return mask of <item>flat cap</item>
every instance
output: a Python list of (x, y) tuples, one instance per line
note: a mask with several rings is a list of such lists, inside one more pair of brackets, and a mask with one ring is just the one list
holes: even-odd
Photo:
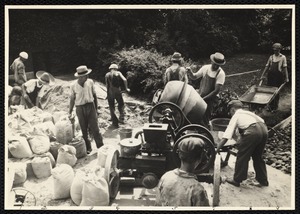
[(198, 153), (200, 156), (203, 151), (204, 145), (205, 145), (202, 139), (194, 137), (188, 137), (190, 138), (186, 138), (181, 141), (178, 146), (178, 151), (186, 154), (197, 155)]

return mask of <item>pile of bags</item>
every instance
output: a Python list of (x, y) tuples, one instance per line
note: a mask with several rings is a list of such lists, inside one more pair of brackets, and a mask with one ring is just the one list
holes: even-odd
[[(21, 108), (9, 116), (8, 123), (8, 142), (9, 164), (8, 168), (13, 168), (14, 174), (14, 178), (13, 185), (22, 185), (28, 177), (30, 170), (36, 178), (46, 178), (52, 176), (53, 180), (53, 199), (62, 199), (71, 198), (74, 203), (79, 206), (105, 206), (109, 205), (109, 183), (104, 175), (104, 170), (106, 159), (112, 147), (107, 145), (101, 147), (98, 151), (98, 158), (94, 167), (79, 170), (75, 173), (73, 168), (78, 159), (86, 156), (86, 149), (84, 140), (78, 135), (76, 135), (76, 131), (81, 131), (77, 120), (73, 125), (66, 116), (66, 112), (57, 111), (52, 114), (35, 107), (31, 109), (25, 109)], [(24, 162), (25, 159), (30, 161), (30, 164)]]
[[(9, 114), (8, 123), (9, 130), (8, 133), (8, 152), (9, 162), (13, 161), (17, 168), (16, 172), (21, 171), (23, 174), (32, 171), (37, 178), (43, 178), (51, 176), (52, 170), (56, 165), (62, 164), (66, 164), (72, 167), (76, 164), (78, 158), (86, 157), (86, 150), (84, 140), (80, 137), (74, 138), (75, 134), (75, 125), (71, 123), (67, 116), (67, 112), (59, 111), (52, 113), (46, 112), (34, 106), (33, 108), (29, 109), (20, 108), (10, 116)], [(17, 164), (19, 159), (30, 159), (30, 164)], [(27, 175), (24, 175), (22, 179), (18, 179), (17, 184), (25, 182)], [(79, 125), (77, 121), (77, 131)]]

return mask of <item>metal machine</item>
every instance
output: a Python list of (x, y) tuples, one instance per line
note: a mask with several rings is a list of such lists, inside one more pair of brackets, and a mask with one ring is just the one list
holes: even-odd
[[(110, 194), (111, 199), (115, 198), (118, 192), (121, 177), (132, 177), (140, 181), (140, 184), (149, 189), (154, 188), (158, 183), (160, 177), (166, 172), (180, 166), (180, 160), (178, 156), (177, 149), (179, 142), (186, 138), (192, 137), (201, 138), (205, 143), (205, 149), (204, 156), (201, 163), (196, 167), (196, 172), (199, 182), (213, 183), (213, 206), (219, 205), (219, 189), (221, 181), (220, 173), (221, 161), (220, 155), (215, 153), (215, 147), (214, 140), (209, 130), (202, 126), (197, 124), (191, 124), (182, 111), (177, 105), (171, 102), (161, 102), (153, 107), (149, 114), (149, 123), (144, 124), (143, 130), (135, 134), (134, 138), (130, 139), (125, 139), (121, 141), (121, 152), (115, 149), (111, 150), (108, 155), (106, 160), (105, 173), (106, 178), (109, 184)], [(122, 143), (126, 146), (122, 149)]]

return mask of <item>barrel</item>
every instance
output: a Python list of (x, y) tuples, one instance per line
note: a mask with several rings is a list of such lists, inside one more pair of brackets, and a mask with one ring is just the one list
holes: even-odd
[(205, 113), (207, 106), (206, 102), (203, 99), (198, 93), (192, 86), (181, 81), (177, 81), (176, 80), (172, 81), (169, 81), (166, 85), (161, 95), (160, 101), (158, 102), (171, 102), (177, 105), (182, 110), (184, 114), (187, 118), (192, 124), (202, 124), (203, 117)]
[(120, 140), (122, 140), (126, 138), (130, 138), (132, 137), (132, 133), (133, 129), (129, 128), (122, 128), (118, 130), (120, 138)]

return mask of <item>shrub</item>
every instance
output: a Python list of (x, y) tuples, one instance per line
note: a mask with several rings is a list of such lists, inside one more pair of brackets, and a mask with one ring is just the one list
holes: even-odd
[(147, 50), (142, 47), (140, 48), (132, 48), (122, 50), (112, 55), (110, 61), (119, 64), (119, 70), (127, 76), (128, 84), (133, 94), (139, 95), (144, 94), (148, 98), (152, 96), (157, 89), (163, 87), (163, 75), (166, 69), (169, 64), (169, 59), (156, 51), (151, 50)]

